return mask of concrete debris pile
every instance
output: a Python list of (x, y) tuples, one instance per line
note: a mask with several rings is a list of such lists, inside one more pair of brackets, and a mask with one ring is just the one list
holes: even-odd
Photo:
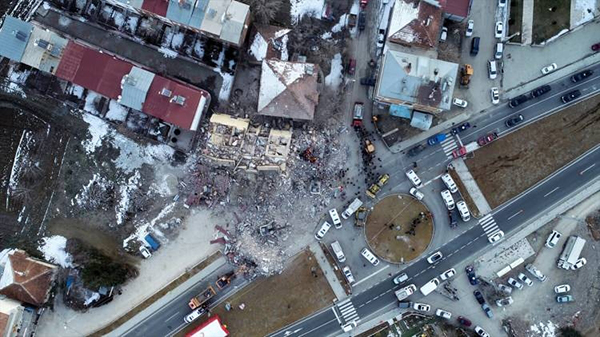
[(190, 173), (187, 177), (186, 181), (180, 184), (183, 188), (182, 192), (187, 196), (185, 203), (188, 207), (204, 204), (211, 208), (216, 204), (225, 201), (228, 195), (231, 184), (231, 175), (227, 170), (217, 169), (211, 167), (199, 161), (192, 168)]

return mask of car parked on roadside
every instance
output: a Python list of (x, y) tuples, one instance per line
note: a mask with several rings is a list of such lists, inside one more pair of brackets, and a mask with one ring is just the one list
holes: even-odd
[(409, 191), (410, 194), (418, 200), (420, 201), (421, 200), (424, 198), (424, 194), (416, 188), (414, 187), (412, 187)]
[(488, 238), (488, 241), (493, 244), (497, 242), (503, 238), (504, 236), (504, 232), (499, 230), (493, 235)]
[(501, 43), (500, 42), (496, 43), (495, 49), (494, 58), (498, 60), (502, 58), (503, 52), (503, 46), (505, 46)]
[(534, 89), (530, 92), (532, 98), (536, 98), (545, 94), (551, 91), (551, 86), (549, 85), (543, 85)]
[(466, 130), (470, 128), (471, 127), (470, 123), (466, 122), (452, 129), (452, 133), (455, 134), (457, 134)]
[(457, 98), (454, 98), (452, 102), (454, 105), (462, 108), (466, 108), (468, 106), (468, 102), (465, 100)]
[(468, 20), (468, 22), (467, 27), (465, 32), (465, 36), (468, 37), (472, 36), (474, 28), (474, 20)]
[(488, 61), (488, 71), (489, 79), (496, 79), (497, 75), (497, 64), (495, 60), (492, 60)]
[(555, 230), (554, 229), (547, 239), (545, 243), (545, 246), (549, 248), (554, 248), (560, 239), (562, 235), (561, 233)]
[(588, 261), (584, 258), (580, 258), (576, 263), (571, 266), (571, 270), (575, 270), (579, 269), (584, 266), (587, 262)]
[(469, 281), (471, 285), (477, 285), (478, 283), (477, 277), (473, 266), (469, 265), (465, 267), (465, 271), (467, 274)]
[(190, 323), (197, 319), (206, 313), (207, 311), (205, 308), (201, 307), (197, 309), (196, 309), (186, 316), (185, 315), (184, 322), (186, 323)]
[(360, 83), (361, 85), (370, 86), (375, 86), (376, 82), (376, 79), (372, 77), (364, 77), (360, 79)]
[(498, 21), (495, 25), (495, 38), (499, 38), (500, 40), (503, 36), (504, 32), (504, 26), (503, 22)]
[(482, 327), (478, 326), (476, 326), (474, 330), (480, 337), (490, 337), (490, 336)]
[(447, 173), (441, 176), (441, 180), (451, 193), (456, 193), (458, 190), (458, 188), (456, 184), (452, 178), (449, 173)]
[(470, 213), (466, 203), (464, 200), (463, 200), (456, 202), (456, 206), (461, 217), (461, 218), (464, 222), (468, 222), (470, 219)]
[(503, 292), (508, 295), (510, 295), (512, 292), (512, 287), (502, 284), (498, 284), (498, 286), (499, 290)]
[(413, 302), (399, 302), (398, 307), (401, 308), (407, 309), (408, 308), (412, 308), (413, 304)]
[(457, 319), (458, 323), (464, 326), (469, 327), (472, 325), (472, 322), (468, 319), (462, 316), (458, 316)]
[(442, 281), (445, 281), (451, 278), (456, 274), (456, 270), (453, 268), (447, 270), (439, 276)]
[(498, 134), (495, 132), (493, 132), (489, 134), (479, 138), (477, 141), (478, 145), (483, 146), (487, 144), (492, 142), (498, 138)]
[(436, 316), (446, 319), (451, 319), (452, 314), (448, 311), (441, 309), (438, 308), (436, 311)]
[(458, 224), (457, 218), (454, 214), (454, 212), (449, 210), (448, 213), (450, 228), (456, 228)]
[(528, 286), (533, 286), (533, 281), (523, 273), (519, 273), (517, 277), (518, 279)]
[(347, 280), (349, 284), (351, 284), (355, 283), (355, 279), (349, 267), (347, 266), (346, 266), (342, 268), (342, 271)]
[(414, 303), (413, 305), (413, 309), (419, 311), (424, 312), (428, 312), (430, 309), (430, 305), (422, 303)]
[(581, 96), (581, 92), (578, 90), (574, 90), (566, 94), (561, 97), (562, 102), (566, 104), (580, 97)]
[(428, 141), (427, 141), (430, 146), (437, 144), (445, 140), (447, 136), (445, 135), (447, 134), (439, 133), (441, 134), (437, 134), (429, 138)]
[(496, 300), (496, 305), (499, 307), (506, 306), (511, 304), (514, 302), (513, 298), (511, 296)]
[(423, 144), (420, 144), (412, 148), (407, 151), (407, 156), (409, 157), (413, 157), (420, 153), (421, 152), (426, 148)]
[(484, 304), (486, 302), (482, 294), (479, 290), (475, 290), (473, 293), (476, 299), (479, 304)]
[(434, 264), (438, 262), (443, 258), (443, 254), (439, 251), (438, 251), (434, 253), (427, 258), (427, 262), (430, 264)]
[(494, 317), (493, 312), (491, 308), (487, 303), (483, 303), (481, 306), (483, 310), (488, 317), (488, 318), (492, 318)]
[(569, 292), (571, 289), (570, 285), (566, 284), (562, 284), (555, 287), (554, 290), (556, 294), (561, 294)]
[(589, 77), (593, 74), (593, 70), (589, 69), (588, 69), (575, 74), (571, 77), (571, 81), (574, 83), (576, 83), (585, 79)]
[(500, 102), (499, 97), (499, 89), (496, 87), (492, 87), (490, 90), (492, 104), (497, 104)]
[(542, 68), (541, 71), (543, 75), (546, 75), (556, 70), (557, 69), (557, 65), (556, 63), (552, 63)]
[(408, 280), (408, 276), (406, 273), (402, 273), (393, 278), (393, 283), (397, 285), (398, 285), (402, 284)]
[(556, 297), (556, 301), (559, 303), (565, 303), (574, 302), (574, 299), (572, 295), (564, 295), (562, 296), (558, 296)]
[(353, 75), (355, 74), (356, 64), (356, 59), (352, 58), (350, 58), (348, 63), (347, 70), (347, 71), (349, 75)]
[(329, 230), (330, 229), (332, 225), (329, 222), (325, 221), (322, 225), (318, 231), (315, 235), (315, 237), (317, 240), (321, 240)]
[(508, 105), (509, 105), (510, 108), (515, 108), (515, 107), (524, 103), (529, 100), (530, 97), (524, 94), (522, 94), (510, 100)]
[(505, 125), (510, 128), (511, 127), (513, 127), (521, 123), (524, 119), (523, 115), (522, 114), (518, 114), (511, 117), (505, 121)]
[(511, 277), (511, 278), (508, 279), (507, 282), (511, 287), (518, 289), (523, 289), (523, 285), (519, 282)]
[(451, 193), (449, 190), (444, 190), (440, 192), (442, 199), (448, 210), (453, 210), (455, 207), (455, 203)]
[(385, 30), (383, 29), (379, 29), (378, 38), (376, 45), (377, 48), (383, 48), (385, 40)]

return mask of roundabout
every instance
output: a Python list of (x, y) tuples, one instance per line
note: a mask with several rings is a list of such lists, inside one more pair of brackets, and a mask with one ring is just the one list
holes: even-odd
[(407, 263), (420, 256), (427, 248), (433, 237), (433, 222), (429, 211), (425, 205), (411, 196), (403, 194), (393, 194), (384, 198), (374, 205), (367, 219), (365, 227), (365, 235), (368, 245), (372, 252), (382, 259), (391, 263)]

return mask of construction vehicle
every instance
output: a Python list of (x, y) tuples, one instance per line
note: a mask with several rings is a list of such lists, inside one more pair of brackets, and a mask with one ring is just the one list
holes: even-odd
[(230, 272), (225, 274), (219, 277), (216, 282), (216, 285), (218, 288), (220, 290), (224, 288), (230, 284), (232, 280), (236, 277), (235, 272), (236, 271), (232, 271)]
[(377, 183), (371, 185), (367, 191), (365, 193), (370, 197), (374, 199), (383, 186), (388, 182), (389, 178), (389, 174), (382, 174), (378, 179)]
[(216, 295), (216, 293), (213, 287), (212, 286), (208, 286), (208, 287), (196, 296), (191, 299), (188, 305), (192, 310), (196, 309), (200, 307), (204, 304), (210, 299)]
[(473, 67), (469, 64), (465, 64), (464, 67), (461, 67), (461, 80), (460, 82), (461, 86), (468, 87), (469, 84), (472, 76), (474, 72)]
[(375, 152), (375, 145), (368, 139), (366, 139), (365, 142), (365, 147), (364, 149), (367, 154), (371, 154)]
[(368, 214), (368, 209), (365, 207), (359, 207), (355, 214), (355, 225), (359, 227), (363, 227), (365, 225), (367, 216)]

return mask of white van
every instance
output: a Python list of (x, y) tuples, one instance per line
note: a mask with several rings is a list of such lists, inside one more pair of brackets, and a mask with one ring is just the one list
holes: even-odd
[(406, 175), (415, 187), (419, 188), (423, 187), (423, 185), (421, 181), (414, 171), (412, 170), (410, 170), (406, 172)]
[(331, 228), (331, 224), (326, 221), (322, 224), (322, 225), (318, 231), (315, 235), (315, 237), (317, 240), (321, 240), (329, 230)]
[(377, 266), (379, 263), (380, 262), (378, 258), (371, 252), (366, 248), (363, 248), (362, 252), (361, 250), (361, 255), (370, 262), (373, 266)]
[(443, 182), (450, 191), (452, 193), (456, 193), (458, 190), (457, 186), (450, 175), (447, 173), (443, 175), (442, 174), (441, 178)]
[(421, 293), (425, 296), (426, 296), (432, 292), (436, 289), (440, 282), (437, 278), (434, 278), (428, 282), (420, 288)]
[(457, 202), (456, 207), (457, 205), (458, 210), (463, 221), (468, 222), (470, 219), (470, 213), (467, 206), (465, 201), (461, 200), (462, 201)]
[(336, 209), (335, 208), (330, 210), (329, 209), (329, 214), (336, 229), (341, 229), (342, 227), (341, 220), (338, 213)]
[(441, 191), (441, 196), (448, 210), (452, 210), (456, 207), (455, 206), (454, 200), (450, 191), (448, 190), (445, 190)]
[(206, 309), (205, 309), (201, 307), (193, 311), (184, 318), (184, 322), (189, 323), (190, 323), (195, 320), (202, 316), (205, 312), (206, 314)]
[(338, 241), (334, 241), (331, 245), (333, 251), (337, 259), (340, 263), (342, 263), (346, 261), (346, 258), (342, 250), (341, 246)]
[(492, 60), (488, 62), (489, 78), (493, 80), (494, 79), (496, 79), (497, 75), (497, 68), (496, 61)]

